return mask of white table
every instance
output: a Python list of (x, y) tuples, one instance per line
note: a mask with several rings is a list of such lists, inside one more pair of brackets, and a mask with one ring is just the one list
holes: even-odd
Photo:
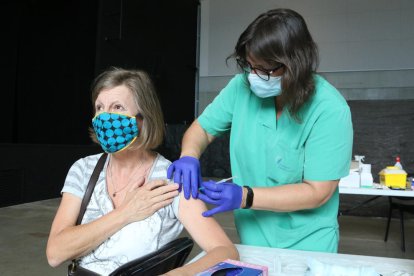
[(345, 210), (340, 210), (339, 215), (346, 214), (360, 207), (361, 206), (366, 204), (382, 196), (387, 196), (410, 197), (414, 197), (414, 190), (399, 190), (391, 189), (386, 186), (376, 183), (374, 183), (374, 187), (370, 188), (363, 187), (359, 188), (343, 187), (339, 187), (339, 194), (362, 195), (369, 195), (374, 196), (356, 205), (349, 209)]
[(361, 188), (339, 187), (339, 193), (342, 194), (368, 195), (379, 196), (391, 196), (410, 197), (414, 197), (414, 191), (412, 190), (397, 190), (391, 189), (383, 185), (381, 185), (376, 183), (375, 182), (374, 187), (370, 188), (361, 187)]
[[(269, 275), (282, 276), (305, 276), (308, 269), (308, 261), (313, 259), (328, 265), (338, 265), (352, 268), (361, 267), (372, 267), (377, 272), (384, 276), (399, 275), (403, 276), (414, 275), (414, 260), (378, 257), (345, 254), (325, 253), (274, 248), (242, 245), (236, 244), (236, 246), (239, 251), (241, 257), (241, 261), (258, 265), (267, 266), (269, 270)], [(192, 262), (204, 255), (204, 251), (189, 261)]]

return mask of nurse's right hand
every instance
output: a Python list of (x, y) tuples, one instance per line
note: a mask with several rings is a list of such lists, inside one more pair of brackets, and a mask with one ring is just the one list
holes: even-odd
[(173, 162), (169, 167), (167, 171), (167, 178), (171, 180), (174, 174), (174, 182), (180, 184), (179, 191), (184, 190), (184, 196), (187, 200), (191, 196), (196, 199), (198, 196), (198, 189), (202, 181), (200, 163), (198, 159), (190, 156), (184, 156), (179, 159)]

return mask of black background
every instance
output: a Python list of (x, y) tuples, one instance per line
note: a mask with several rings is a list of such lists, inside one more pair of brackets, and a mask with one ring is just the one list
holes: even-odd
[(2, 63), (0, 76), (3, 90), (3, 115), (0, 143), (61, 144), (91, 144), (87, 131), (92, 115), (90, 96), (90, 86), (94, 77), (110, 66), (143, 69), (149, 73), (155, 83), (161, 102), (166, 123), (191, 122), (194, 118), (196, 59), (197, 13), (198, 1), (134, 0), (91, 0), (85, 1), (19, 0), (0, 3), (4, 42), (1, 57)]
[(41, 0), (6, 0), (0, 2), (0, 22), (2, 38), (0, 75), (2, 112), (0, 123), (0, 207), (50, 198), (59, 197), (68, 170), (77, 159), (103, 151), (99, 146), (92, 144), (88, 132), (93, 117), (90, 96), (90, 86), (95, 77), (110, 66), (146, 70), (154, 81), (163, 109), (167, 132), (166, 142), (169, 146), (161, 145), (160, 152), (170, 159), (177, 159), (182, 134), (188, 123), (194, 119), (198, 0), (169, 1), (165, 0), (77, 0), (69, 1)]

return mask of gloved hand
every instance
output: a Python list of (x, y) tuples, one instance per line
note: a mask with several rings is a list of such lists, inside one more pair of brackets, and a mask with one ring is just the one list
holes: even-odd
[(201, 173), (200, 164), (198, 159), (190, 156), (184, 156), (179, 159), (173, 162), (169, 167), (167, 171), (167, 178), (171, 179), (174, 174), (174, 182), (180, 184), (179, 191), (183, 188), (184, 192), (184, 197), (189, 200), (191, 194), (193, 198), (198, 198), (198, 188), (202, 181)]
[(205, 217), (209, 217), (215, 214), (222, 212), (229, 211), (240, 208), (243, 192), (242, 187), (236, 184), (229, 182), (221, 183), (217, 183), (211, 180), (206, 182), (202, 182), (201, 187), (200, 193), (198, 198), (205, 202), (209, 204), (217, 205), (218, 206), (201, 214)]

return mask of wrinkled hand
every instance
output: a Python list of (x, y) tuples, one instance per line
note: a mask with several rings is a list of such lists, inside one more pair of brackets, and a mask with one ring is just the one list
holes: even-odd
[(202, 181), (200, 166), (200, 163), (198, 159), (190, 156), (184, 156), (179, 159), (173, 162), (169, 167), (167, 173), (167, 178), (171, 179), (174, 174), (174, 182), (180, 184), (179, 192), (183, 187), (184, 193), (184, 198), (189, 199), (191, 194), (193, 198), (198, 198), (198, 188)]
[(242, 187), (236, 184), (229, 182), (222, 183), (216, 184), (216, 182), (210, 180), (201, 184), (202, 187), (200, 191), (199, 198), (206, 203), (216, 205), (216, 207), (201, 214), (205, 217), (209, 217), (215, 214), (223, 212), (229, 211), (240, 208), (243, 192)]
[(160, 209), (172, 203), (173, 199), (179, 194), (178, 190), (179, 184), (170, 184), (165, 180), (154, 180), (143, 185), (138, 183), (133, 186), (127, 193), (125, 198), (120, 207), (127, 213), (129, 223), (142, 220), (150, 216)]

